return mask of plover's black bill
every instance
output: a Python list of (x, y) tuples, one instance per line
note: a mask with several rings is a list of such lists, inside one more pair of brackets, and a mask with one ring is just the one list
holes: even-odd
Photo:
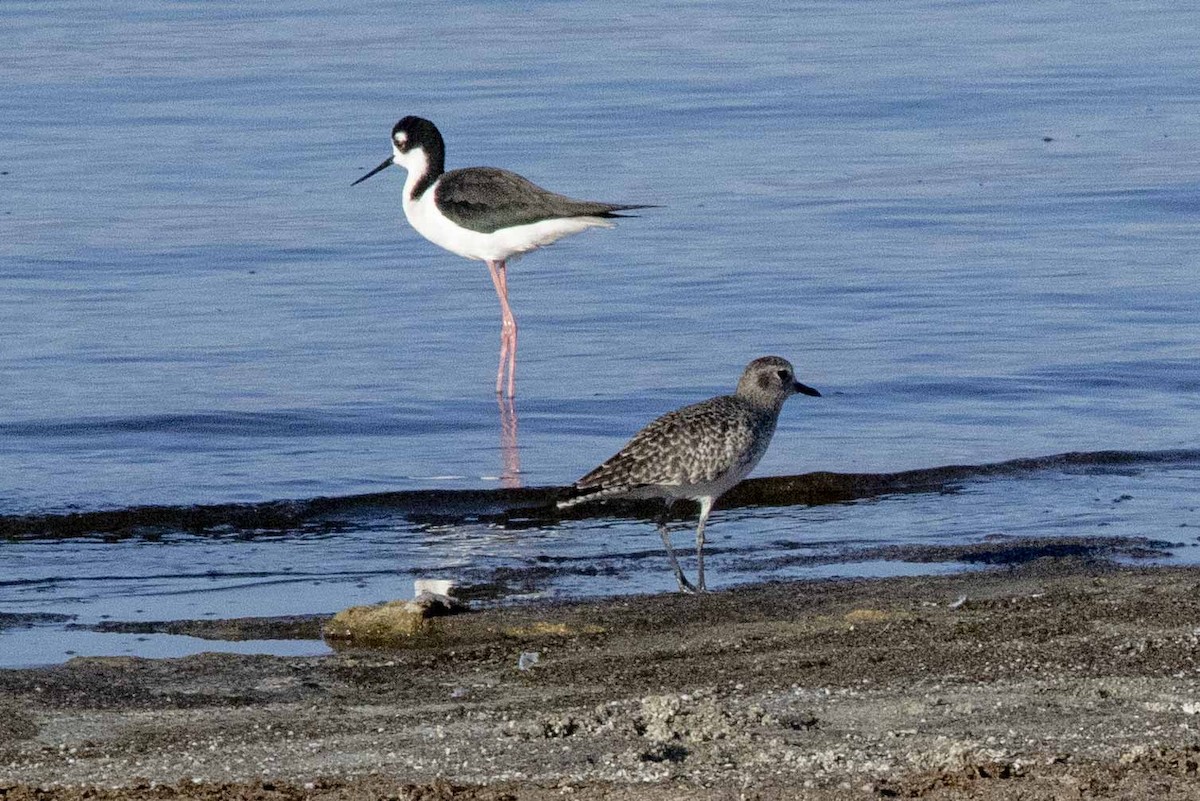
[(815, 397), (821, 397), (821, 393), (816, 389), (803, 384), (799, 382), (795, 382), (793, 389), (797, 393)]
[(393, 161), (391, 157), (389, 157), (376, 167), (352, 183), (351, 186), (357, 185), (392, 165)]

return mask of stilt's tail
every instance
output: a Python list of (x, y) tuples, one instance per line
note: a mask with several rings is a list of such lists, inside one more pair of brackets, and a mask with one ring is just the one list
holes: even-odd
[(604, 218), (615, 218), (636, 217), (641, 215), (626, 214), (621, 212), (644, 209), (656, 208), (660, 208), (661, 206), (649, 204), (612, 204), (606, 211), (596, 216)]

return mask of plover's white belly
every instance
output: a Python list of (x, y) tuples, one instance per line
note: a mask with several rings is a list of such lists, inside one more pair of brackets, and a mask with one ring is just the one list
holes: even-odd
[(404, 200), (404, 210), (409, 223), (419, 233), (433, 243), (464, 258), (482, 260), (508, 260), (527, 252), (550, 244), (563, 237), (594, 227), (613, 227), (613, 222), (597, 217), (556, 218), (529, 224), (500, 229), (491, 233), (482, 233), (461, 227), (440, 213), (433, 200), (434, 191), (428, 190), (418, 200)]
[(659, 486), (658, 491), (649, 497), (669, 497), (673, 499), (685, 499), (698, 500), (705, 497), (714, 498), (719, 497), (738, 483), (748, 474), (754, 465), (750, 464), (743, 469), (731, 471), (711, 481), (675, 485)]

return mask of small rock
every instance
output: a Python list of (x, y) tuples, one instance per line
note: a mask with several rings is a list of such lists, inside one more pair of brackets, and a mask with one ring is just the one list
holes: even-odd
[(393, 645), (425, 632), (430, 619), (455, 614), (466, 609), (461, 603), (452, 599), (427, 593), (414, 601), (393, 601), (378, 605), (350, 607), (338, 613), (325, 624), (322, 634), (327, 641), (348, 642), (357, 645)]

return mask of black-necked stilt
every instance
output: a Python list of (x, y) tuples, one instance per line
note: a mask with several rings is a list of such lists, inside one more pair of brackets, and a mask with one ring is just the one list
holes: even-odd
[[(820, 392), (795, 380), (793, 366), (780, 356), (765, 356), (752, 361), (746, 368), (733, 395), (720, 396), (667, 413), (643, 428), (616, 454), (573, 484), (576, 496), (559, 501), (558, 508), (612, 498), (644, 499), (661, 497), (666, 503), (658, 526), (681, 591), (692, 592), (705, 590), (703, 552), (705, 525), (715, 501), (752, 471), (767, 451), (784, 401), (796, 393), (819, 397)], [(686, 579), (672, 549), (667, 528), (667, 511), (676, 499), (691, 499), (701, 504), (696, 536), (698, 567), (695, 587)]]
[(543, 189), (517, 174), (496, 168), (476, 167), (444, 172), (444, 140), (432, 121), (409, 115), (395, 124), (391, 133), (392, 156), (351, 184), (356, 185), (393, 164), (407, 169), (403, 205), (407, 220), (421, 235), (441, 247), (466, 258), (485, 261), (501, 304), (502, 328), (496, 392), (501, 394), (507, 374), (507, 394), (514, 395), (517, 326), (508, 302), (506, 267), (509, 260), (591, 227), (611, 227), (621, 211), (650, 207), (575, 200)]

